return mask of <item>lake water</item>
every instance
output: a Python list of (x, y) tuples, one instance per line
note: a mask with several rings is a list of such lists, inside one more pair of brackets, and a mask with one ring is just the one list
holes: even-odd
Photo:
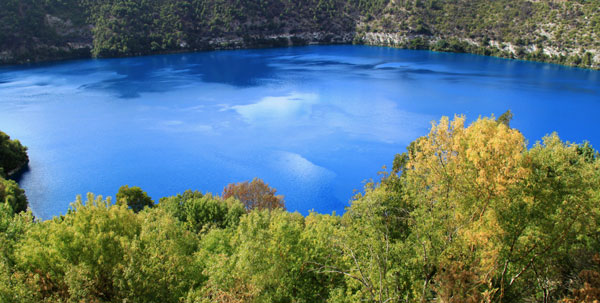
[(355, 189), (362, 189), (364, 179), (375, 178), (383, 165), (391, 165), (394, 155), (404, 151), (408, 143), (427, 132), (431, 122), (446, 114), (465, 113), (470, 121), (480, 116), (499, 115), (510, 108), (514, 113), (513, 126), (521, 130), (532, 144), (554, 130), (565, 140), (580, 142), (586, 139), (600, 147), (600, 72), (543, 64), (468, 55), (361, 46), (310, 46), (293, 48), (210, 52), (118, 59), (69, 61), (58, 63), (0, 68), (0, 128), (29, 147), (30, 167), (20, 181), (27, 194), (34, 214), (44, 219), (64, 213), (77, 194), (95, 193), (113, 197), (121, 185), (141, 186), (154, 200), (190, 189), (219, 193), (229, 183), (260, 177), (284, 195), (288, 210), (307, 214), (310, 209), (324, 213), (343, 212)]

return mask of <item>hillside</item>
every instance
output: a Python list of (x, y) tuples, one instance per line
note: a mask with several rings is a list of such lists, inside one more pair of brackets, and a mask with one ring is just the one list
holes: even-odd
[(298, 45), (317, 43), (353, 43), (456, 52), (463, 52), (557, 63), (576, 66), (598, 68), (600, 63), (600, 0), (563, 1), (559, 0), (499, 0), (495, 1), (473, 0), (308, 0), (298, 1), (276, 0), (166, 0), (160, 1), (92, 0), (9, 0), (0, 2), (0, 63), (17, 63), (81, 57), (109, 57), (203, 50)]

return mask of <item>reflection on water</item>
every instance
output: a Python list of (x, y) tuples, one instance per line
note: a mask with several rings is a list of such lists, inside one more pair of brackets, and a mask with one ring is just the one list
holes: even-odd
[(94, 193), (112, 196), (122, 184), (141, 185), (154, 199), (191, 189), (220, 193), (225, 184), (261, 177), (286, 197), (287, 208), (305, 213), (312, 209), (321, 212), (342, 212), (355, 189), (361, 189), (363, 180), (375, 177), (382, 166), (391, 164), (394, 154), (404, 151), (406, 144), (428, 132), (429, 122), (445, 115), (464, 113), (472, 120), (481, 115), (500, 114), (510, 108), (515, 114), (514, 124), (533, 142), (555, 129), (565, 139), (578, 142), (586, 139), (600, 146), (600, 136), (591, 125), (600, 112), (600, 72), (551, 65), (473, 56), (361, 46), (313, 46), (293, 48), (211, 52), (120, 59), (92, 60), (0, 68), (0, 128), (29, 146), (31, 165), (21, 179), (35, 214), (46, 219), (64, 212), (76, 194)]

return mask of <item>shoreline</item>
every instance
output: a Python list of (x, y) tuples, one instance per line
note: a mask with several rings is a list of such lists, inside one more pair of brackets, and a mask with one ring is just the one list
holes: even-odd
[[(259, 49), (316, 45), (359, 45), (385, 47), (401, 49), (425, 50), (449, 53), (462, 53), (500, 58), (553, 64), (590, 70), (600, 70), (600, 55), (592, 55), (593, 65), (585, 66), (567, 63), (572, 58), (580, 58), (578, 54), (568, 50), (541, 50), (533, 47), (524, 52), (525, 56), (519, 56), (515, 54), (516, 47), (510, 43), (502, 44), (494, 41), (486, 45), (480, 45), (473, 41), (454, 37), (447, 39), (433, 36), (415, 35), (404, 35), (396, 33), (386, 33), (368, 32), (364, 33), (350, 32), (336, 33), (322, 32), (291, 33), (259, 36), (210, 38), (203, 42), (201, 46), (192, 48), (185, 45), (180, 48), (121, 55), (96, 57), (92, 56), (92, 43), (86, 44), (79, 44), (80, 48), (67, 48), (47, 47), (58, 53), (56, 57), (41, 56), (37, 58), (19, 59), (7, 59), (7, 51), (4, 51), (4, 59), (0, 59), (0, 68), (12, 66), (25, 66), (31, 64), (59, 62), (73, 60), (123, 58), (200, 52), (226, 50)], [(451, 41), (451, 45), (447, 47), (447, 41)]]

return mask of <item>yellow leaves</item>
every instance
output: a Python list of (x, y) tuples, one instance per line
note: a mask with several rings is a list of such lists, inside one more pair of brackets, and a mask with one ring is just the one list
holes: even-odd
[[(445, 117), (433, 124), (428, 136), (419, 138), (409, 148), (409, 156), (402, 177), (405, 200), (412, 204), (413, 234), (423, 251), (416, 250), (425, 264), (425, 268), (438, 267), (446, 270), (435, 277), (437, 287), (449, 287), (445, 289), (438, 288), (439, 293), (464, 302), (474, 299), (468, 290), (481, 287), (479, 294), (488, 291), (491, 296), (497, 290), (487, 286), (494, 279), (498, 279), (506, 287), (530, 273), (532, 266), (544, 266), (542, 259), (572, 239), (573, 235), (598, 224), (593, 218), (597, 217), (597, 203), (600, 199), (600, 161), (594, 161), (594, 154), (589, 147), (561, 142), (556, 134), (548, 136), (529, 151), (522, 133), (492, 118), (480, 118), (467, 127), (464, 116), (457, 116), (452, 120)], [(499, 298), (503, 296), (505, 288), (500, 288)]]
[(465, 137), (458, 139), (464, 141), (463, 148), (465, 149), (460, 151), (465, 154), (463, 166), (467, 167), (471, 166), (476, 172), (476, 185), (489, 195), (498, 195), (504, 192), (509, 185), (513, 184), (523, 177), (525, 173), (521, 166), (522, 157), (525, 150), (525, 141), (521, 133), (514, 129), (510, 129), (503, 124), (499, 124), (495, 120), (487, 119), (480, 119), (467, 128), (465, 132)]
[(526, 176), (527, 172), (522, 166), (523, 153), (526, 149), (525, 141), (521, 133), (489, 118), (479, 119), (465, 129), (465, 116), (457, 116), (451, 121), (445, 116), (440, 121), (438, 125), (434, 123), (428, 136), (415, 141), (408, 164), (407, 178), (409, 185), (422, 194), (422, 203), (428, 203), (444, 201), (454, 204), (460, 201), (469, 201), (467, 205), (454, 205), (459, 208), (476, 206), (471, 204), (475, 201), (482, 207), (493, 198), (503, 195), (510, 186), (518, 182)]
[[(448, 258), (449, 266), (458, 266), (469, 269), (468, 284), (483, 285), (490, 281), (492, 274), (498, 267), (501, 248), (499, 242), (505, 232), (499, 221), (499, 213), (511, 201), (510, 190), (528, 175), (528, 171), (523, 168), (523, 159), (526, 148), (525, 139), (519, 131), (510, 128), (492, 118), (480, 118), (467, 127), (465, 116), (455, 116), (453, 120), (443, 117), (438, 124), (433, 123), (428, 136), (420, 138), (411, 146), (410, 155), (404, 177), (408, 201), (413, 201), (420, 215), (417, 228), (423, 240), (429, 242), (432, 250), (440, 250), (442, 259)], [(448, 282), (441, 275), (437, 282)], [(448, 273), (447, 279), (458, 277)], [(439, 233), (437, 240), (432, 236)]]

